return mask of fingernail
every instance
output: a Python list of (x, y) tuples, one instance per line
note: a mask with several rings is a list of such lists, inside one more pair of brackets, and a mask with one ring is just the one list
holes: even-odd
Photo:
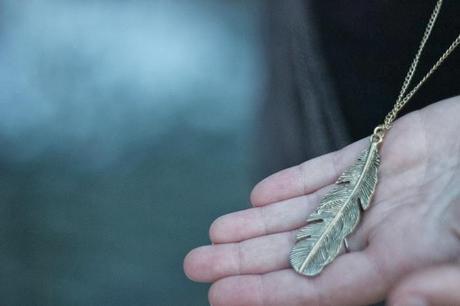
[(411, 296), (409, 297), (404, 298), (397, 300), (394, 304), (393, 302), (392, 306), (429, 306), (429, 305), (426, 300), (425, 300), (420, 297)]

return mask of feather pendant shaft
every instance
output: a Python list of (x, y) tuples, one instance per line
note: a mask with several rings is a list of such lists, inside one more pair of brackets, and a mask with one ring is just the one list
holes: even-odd
[(302, 275), (313, 276), (319, 274), (325, 266), (332, 262), (338, 254), (347, 236), (352, 233), (360, 220), (361, 210), (366, 210), (369, 206), (377, 183), (378, 171), (380, 160), (378, 149), (378, 143), (371, 141), (369, 148), (362, 152), (355, 164), (348, 168), (337, 180), (334, 187), (320, 202), (319, 206), (310, 215), (307, 220), (307, 225), (299, 230), (296, 237), (296, 242), (291, 252), (289, 260), (294, 270)]

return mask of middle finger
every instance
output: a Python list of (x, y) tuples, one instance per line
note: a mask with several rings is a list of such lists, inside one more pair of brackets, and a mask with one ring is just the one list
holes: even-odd
[(315, 193), (286, 200), (266, 206), (252, 208), (228, 214), (220, 217), (214, 221), (210, 228), (210, 238), (213, 243), (223, 243), (236, 242), (261, 236), (271, 234), (293, 230), (305, 225), (307, 217), (319, 203), (321, 197), (332, 187), (330, 185), (319, 190)]
[(265, 273), (289, 267), (288, 257), (295, 238), (295, 231), (291, 231), (254, 238), (242, 242), (203, 246), (193, 250), (188, 254), (185, 260), (185, 267), (186, 273), (192, 280), (203, 282), (213, 282), (221, 278), (233, 275)]

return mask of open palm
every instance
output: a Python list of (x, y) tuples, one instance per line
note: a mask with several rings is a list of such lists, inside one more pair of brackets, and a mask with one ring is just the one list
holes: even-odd
[(400, 305), (441, 305), (460, 305), (460, 265), (454, 265), (460, 254), (460, 98), (452, 98), (408, 115), (398, 120), (387, 134), (381, 149), (381, 163), (378, 185), (371, 208), (365, 212), (361, 223), (349, 239), (350, 252), (341, 255), (314, 278), (297, 275), (289, 266), (288, 257), (294, 242), (296, 230), (305, 224), (307, 217), (319, 203), (320, 198), (329, 190), (336, 179), (356, 158), (367, 145), (368, 139), (359, 141), (341, 150), (313, 159), (302, 164), (279, 172), (265, 179), (254, 188), (251, 196), (252, 208), (220, 217), (211, 225), (210, 234), (213, 245), (200, 247), (191, 251), (186, 257), (184, 265), (186, 273), (193, 280), (213, 283), (209, 295), (211, 305), (287, 306), (292, 305), (366, 305), (382, 300), (391, 293), (390, 302)]

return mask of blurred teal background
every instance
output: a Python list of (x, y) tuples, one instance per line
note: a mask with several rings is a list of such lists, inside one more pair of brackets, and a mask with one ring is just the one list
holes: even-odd
[(166, 1), (70, 0), (28, 1), (8, 0), (0, 3), (0, 305), (207, 305), (207, 285), (191, 283), (182, 273), (182, 259), (191, 248), (208, 242), (207, 229), (212, 220), (223, 213), (247, 207), (254, 161), (252, 133), (263, 80), (263, 62), (260, 43), (261, 1)]

